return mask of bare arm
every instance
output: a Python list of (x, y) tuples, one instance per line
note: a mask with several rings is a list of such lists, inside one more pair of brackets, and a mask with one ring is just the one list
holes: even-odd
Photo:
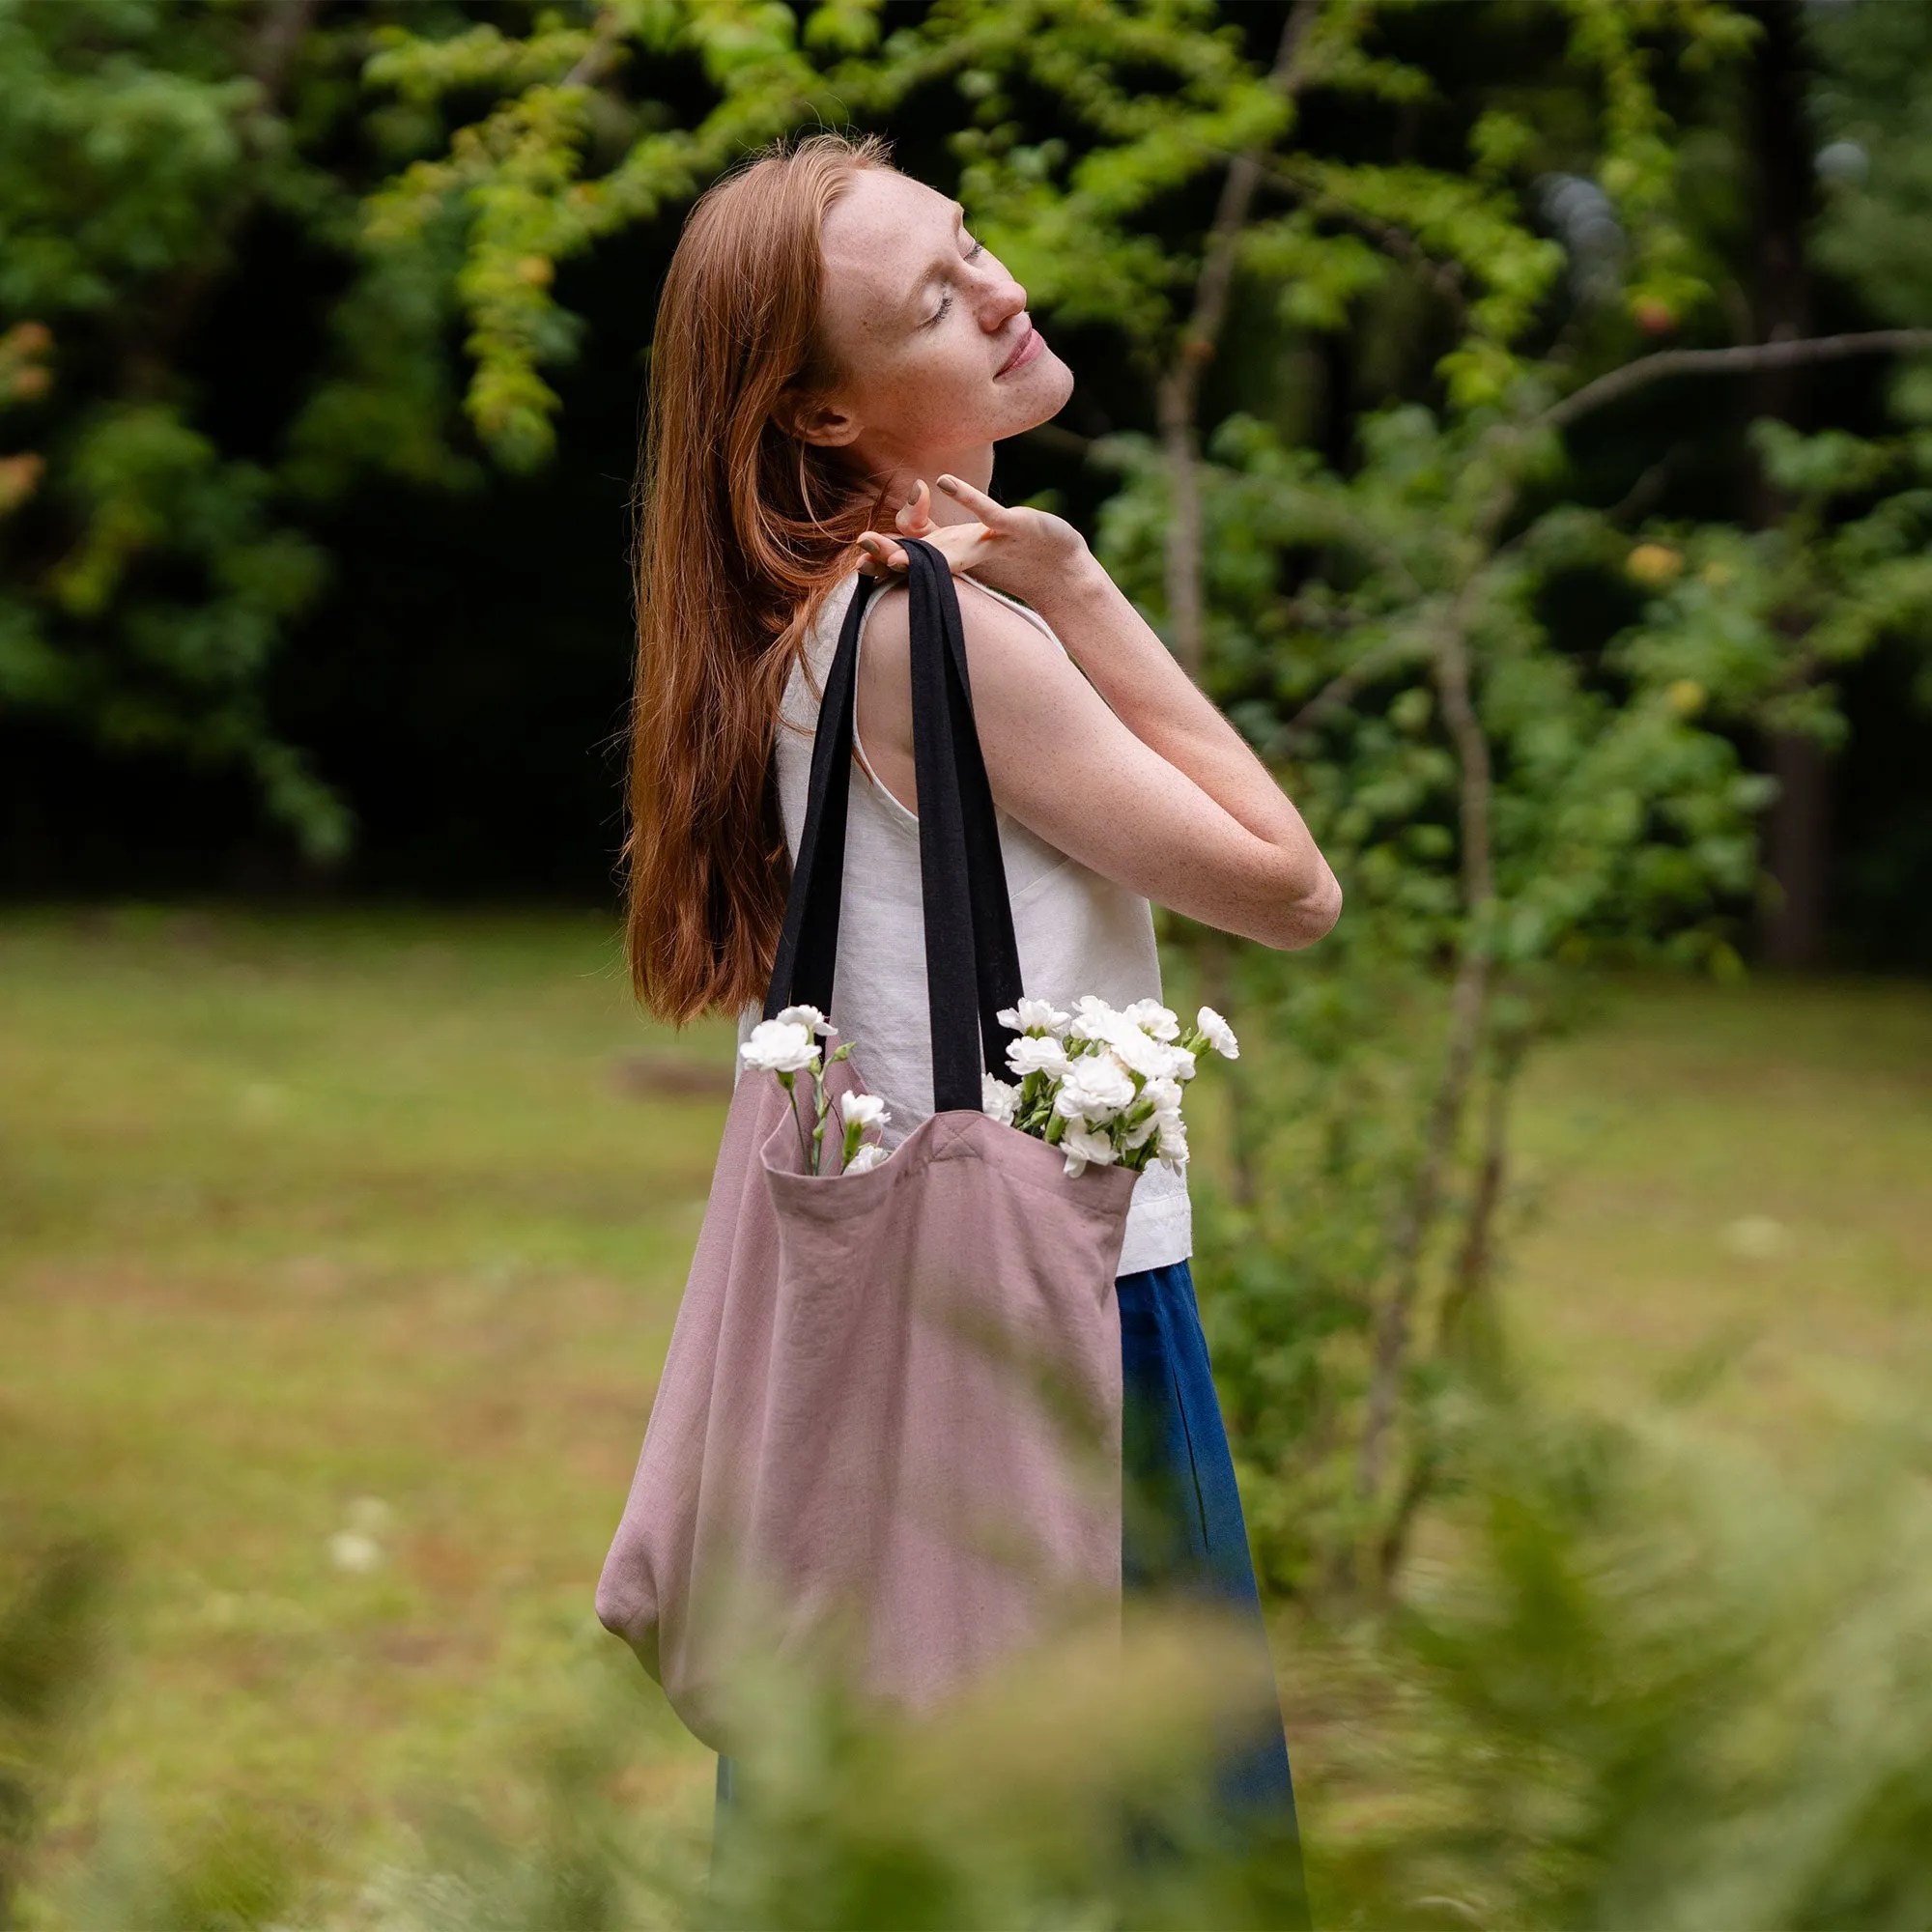
[[(1066, 643), (1079, 668), (1023, 615), (963, 580), (961, 605), (976, 715), (992, 788), (1000, 806), (1039, 837), (1100, 874), (1189, 917), (1280, 949), (1307, 946), (1330, 929), (1340, 910), (1340, 891), (1298, 813), (1232, 726), (1197, 690), (1091, 556), (1092, 577), (1069, 577), (1064, 594), (1035, 604)], [(889, 591), (868, 622), (860, 676), (860, 733), (877, 776), (914, 809), (907, 599)]]
[(1238, 732), (1198, 688), (1107, 573), (1090, 557), (1085, 569), (1041, 591), (1044, 602), (1036, 606), (1114, 712), (1143, 743), (1179, 770), (1252, 835), (1301, 859), (1296, 881), (1309, 893), (1324, 882), (1335, 891), (1326, 931), (1339, 908), (1339, 893), (1296, 809)]

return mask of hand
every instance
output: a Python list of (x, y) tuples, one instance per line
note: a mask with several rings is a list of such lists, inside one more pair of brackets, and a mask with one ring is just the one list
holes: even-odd
[[(942, 553), (955, 576), (969, 574), (1037, 608), (1056, 586), (1064, 585), (1090, 554), (1079, 532), (1062, 518), (1036, 509), (1006, 506), (955, 477), (941, 474), (938, 487), (975, 515), (976, 522), (936, 525), (930, 519), (930, 495), (923, 478), (894, 519), (900, 535), (924, 540)], [(869, 577), (884, 578), (903, 574), (907, 566), (906, 551), (883, 532), (871, 531), (858, 539), (864, 554), (859, 569)]]

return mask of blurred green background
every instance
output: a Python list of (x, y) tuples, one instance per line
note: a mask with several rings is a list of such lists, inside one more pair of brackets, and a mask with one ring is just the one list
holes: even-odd
[[(42, 1926), (1258, 1925), (1280, 1923), (1281, 1861), (1215, 1844), (1186, 1808), (1199, 1644), (1153, 1630), (1129, 1699), (1052, 1662), (927, 1735), (872, 1735), (809, 1686), (775, 1686), (757, 1853), (705, 1903), (711, 1765), (590, 1612), (708, 1184), (730, 1072), (724, 1023), (668, 1035), (633, 1009), (613, 925), (628, 657), (627, 504), (655, 291), (691, 197), (752, 146), (820, 124), (882, 130), (1017, 272), (1078, 383), (1061, 419), (1001, 451), (999, 490), (1065, 511), (1301, 803), (1346, 884), (1343, 924), (1310, 954), (1277, 957), (1165, 923), (1171, 991), (1228, 1010), (1245, 1052), (1198, 1092), (1196, 1272), (1276, 1642), (1319, 1924), (1920, 1927), (1932, 1912), (1932, 1544), (1925, 1514), (1932, 1053), (1932, 7), (1923, 0), (949, 0), (785, 6), (739, 0), (0, 0), (0, 1918)], [(1125, 1872), (1093, 1807), (1122, 1800), (1165, 1817), (1179, 1861)]]

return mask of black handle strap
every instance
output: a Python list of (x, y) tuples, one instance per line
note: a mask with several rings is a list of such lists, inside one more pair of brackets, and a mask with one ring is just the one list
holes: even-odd
[[(944, 556), (924, 542), (907, 541), (915, 771), (918, 788), (922, 888), (935, 1111), (980, 1110), (981, 1068), (1003, 1075), (1009, 1034), (995, 1015), (1020, 998), (1022, 982), (994, 806), (975, 725), (956, 590)], [(830, 1009), (835, 977), (852, 755), (860, 629), (874, 584), (863, 577), (854, 592), (822, 696), (799, 850), (764, 1013), (767, 1018), (796, 1001)]]

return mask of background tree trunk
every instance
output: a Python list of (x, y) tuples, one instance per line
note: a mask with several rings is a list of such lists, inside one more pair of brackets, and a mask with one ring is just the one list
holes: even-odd
[[(1748, 117), (1752, 170), (1758, 188), (1753, 305), (1758, 336), (1767, 343), (1803, 338), (1813, 332), (1813, 290), (1805, 253), (1805, 227), (1814, 204), (1813, 140), (1804, 106), (1808, 74), (1802, 6), (1798, 0), (1758, 0), (1751, 10), (1763, 27), (1749, 77)], [(1824, 959), (1830, 893), (1830, 764), (1822, 746), (1806, 734), (1778, 732), (1768, 737), (1765, 760), (1780, 790), (1765, 820), (1765, 862), (1777, 890), (1765, 911), (1762, 937), (1767, 956), (1776, 966), (1804, 969)], [(1751, 419), (1774, 417), (1802, 428), (1807, 369), (1795, 366), (1760, 368), (1750, 379), (1747, 401)], [(1755, 460), (1747, 483), (1747, 511), (1755, 527), (1772, 527), (1783, 519), (1788, 507)]]

